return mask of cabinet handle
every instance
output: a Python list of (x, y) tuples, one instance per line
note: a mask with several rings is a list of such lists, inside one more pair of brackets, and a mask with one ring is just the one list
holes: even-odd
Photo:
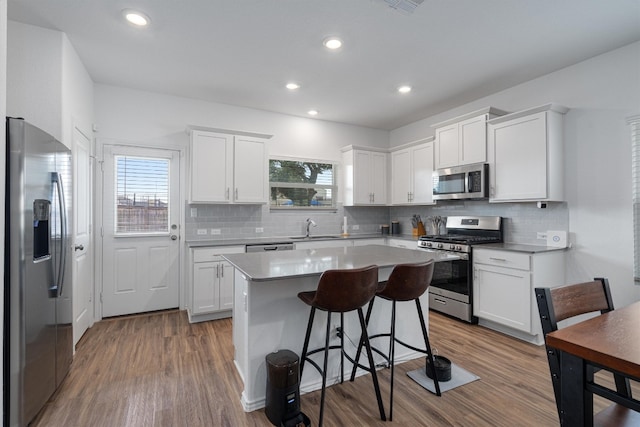
[(220, 277), (223, 278), (224, 278), (224, 264), (221, 264), (220, 267), (220, 273), (221, 271)]
[(237, 201), (238, 197), (238, 188), (235, 188), (235, 198)]
[(434, 302), (437, 302), (443, 305), (446, 305), (446, 301), (438, 298), (433, 298)]
[(230, 189), (229, 186), (226, 190), (225, 200), (229, 200)]
[(217, 264), (216, 267), (216, 278), (219, 278), (220, 277), (219, 272), (220, 264)]
[(489, 259), (494, 261), (498, 261), (505, 262), (508, 260), (501, 258), (490, 257)]
[(375, 203), (375, 193), (372, 193), (372, 203)]

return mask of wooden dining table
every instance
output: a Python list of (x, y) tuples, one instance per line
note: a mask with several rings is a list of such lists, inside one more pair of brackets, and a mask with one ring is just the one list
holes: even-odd
[[(589, 380), (589, 366), (605, 369), (636, 381), (640, 381), (640, 301), (547, 334), (546, 339), (547, 345), (560, 351), (561, 383), (561, 426), (592, 426), (594, 421), (593, 408), (593, 395), (596, 394), (634, 411), (640, 412), (640, 400), (626, 397), (613, 390)], [(639, 415), (632, 413), (634, 417)]]

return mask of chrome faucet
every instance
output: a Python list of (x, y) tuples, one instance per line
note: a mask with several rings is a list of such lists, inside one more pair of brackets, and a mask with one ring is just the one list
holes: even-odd
[(308, 238), (310, 237), (310, 227), (312, 224), (315, 228), (317, 225), (311, 218), (307, 218), (306, 221), (306, 233), (305, 237)]

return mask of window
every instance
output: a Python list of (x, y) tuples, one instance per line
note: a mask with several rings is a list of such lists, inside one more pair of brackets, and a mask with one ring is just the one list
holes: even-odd
[(634, 242), (634, 279), (636, 284), (640, 284), (640, 115), (628, 118), (627, 121), (631, 128), (632, 153), (633, 205)]
[(116, 233), (150, 233), (169, 232), (168, 204), (169, 196), (169, 159), (122, 156), (115, 156), (116, 178)]
[(291, 209), (301, 208), (324, 209), (336, 209), (337, 188), (335, 180), (335, 173), (336, 165), (332, 163), (303, 160), (269, 159), (270, 204), (272, 208)]

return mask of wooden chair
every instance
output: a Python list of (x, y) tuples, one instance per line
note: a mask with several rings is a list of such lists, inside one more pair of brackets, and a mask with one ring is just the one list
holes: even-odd
[[(614, 310), (613, 302), (610, 291), (608, 280), (604, 278), (595, 278), (592, 282), (588, 282), (551, 288), (536, 288), (535, 293), (543, 331), (545, 338), (548, 333), (558, 330), (558, 322), (583, 314), (597, 312), (604, 313)], [(561, 379), (559, 353), (554, 348), (546, 346), (548, 360), (558, 413), (561, 417), (560, 397)], [(631, 389), (629, 379), (614, 373), (614, 378), (617, 392), (631, 398)], [(615, 413), (619, 417), (621, 412), (627, 412), (626, 408), (613, 405), (609, 413)], [(588, 373), (588, 381), (592, 381), (595, 370), (591, 368)], [(607, 415), (607, 409), (601, 413), (603, 417)], [(630, 414), (635, 420), (636, 415)]]

